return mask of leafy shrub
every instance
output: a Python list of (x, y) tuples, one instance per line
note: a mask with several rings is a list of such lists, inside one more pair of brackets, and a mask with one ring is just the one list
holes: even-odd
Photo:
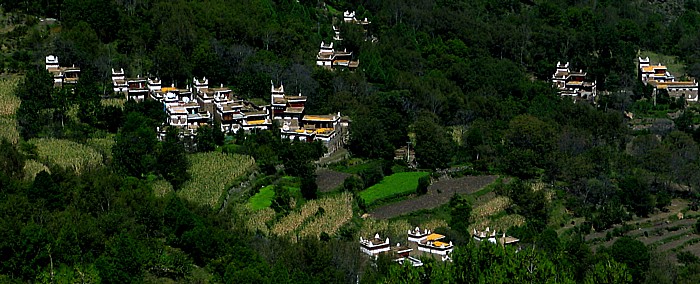
[(678, 262), (687, 265), (695, 263), (700, 262), (700, 258), (699, 258), (693, 254), (687, 251), (683, 251), (681, 252), (680, 252), (676, 255)]
[(431, 184), (431, 180), (430, 176), (423, 176), (418, 179), (418, 185), (416, 191), (419, 194), (426, 194), (428, 190), (429, 185)]

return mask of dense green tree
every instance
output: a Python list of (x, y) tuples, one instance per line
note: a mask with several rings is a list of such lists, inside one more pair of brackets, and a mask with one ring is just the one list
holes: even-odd
[(216, 146), (214, 139), (214, 133), (212, 127), (208, 126), (209, 125), (205, 125), (199, 127), (196, 132), (197, 135), (195, 136), (194, 141), (197, 152), (207, 152), (215, 150)]
[(649, 249), (641, 241), (626, 237), (622, 237), (617, 239), (610, 248), (610, 254), (612, 258), (628, 267), (632, 276), (632, 280), (635, 282), (643, 282), (645, 276), (644, 273), (648, 269), (650, 257)]
[(416, 192), (419, 194), (423, 194), (427, 193), (429, 187), (431, 183), (431, 179), (429, 175), (427, 175), (419, 178), (417, 187)]
[(96, 262), (96, 268), (98, 269), (100, 277), (103, 283), (136, 283), (142, 281), (142, 277), (144, 272), (144, 268), (150, 256), (148, 250), (141, 241), (126, 233), (121, 233), (109, 240), (105, 253), (98, 258)]
[(83, 122), (93, 126), (97, 124), (97, 119), (101, 116), (102, 107), (100, 98), (100, 92), (98, 84), (98, 79), (96, 76), (96, 70), (89, 68), (81, 68), (81, 76), (74, 90), (76, 102), (77, 102), (80, 110), (78, 113), (78, 118)]
[(65, 0), (61, 6), (60, 20), (64, 21), (68, 26), (72, 26), (76, 25), (82, 21), (88, 24), (95, 29), (100, 40), (104, 42), (110, 42), (115, 39), (114, 36), (118, 34), (121, 13), (118, 12), (118, 8), (114, 1), (105, 3), (95, 0)]
[(0, 138), (0, 174), (6, 177), (10, 178), (19, 179), (23, 177), (24, 173), (25, 157), (20, 153), (16, 147), (4, 138)]
[(427, 114), (423, 114), (418, 119), (414, 125), (414, 129), (416, 134), (416, 143), (415, 147), (416, 159), (420, 167), (432, 169), (443, 168), (448, 167), (451, 160), (453, 145), (451, 138), (443, 127), (438, 124), (435, 117)]
[(309, 200), (317, 198), (318, 194), (318, 186), (316, 182), (316, 174), (312, 171), (301, 176), (301, 183), (300, 188), (302, 195), (305, 199)]
[(596, 263), (593, 267), (591, 272), (585, 277), (584, 283), (635, 283), (632, 276), (624, 263), (617, 262), (614, 260), (607, 258), (603, 258)]
[(274, 196), (273, 198), (271, 207), (277, 212), (285, 212), (290, 210), (291, 195), (288, 189), (280, 185), (275, 185), (273, 188), (274, 192)]
[(141, 115), (137, 113), (128, 113), (124, 126), (117, 134), (115, 138), (115, 143), (112, 149), (114, 164), (125, 174), (136, 177), (141, 177), (155, 170), (156, 162), (156, 148), (157, 142), (155, 130), (147, 125), (146, 119)]
[(655, 201), (650, 192), (650, 185), (647, 177), (639, 173), (628, 176), (620, 182), (620, 188), (624, 197), (623, 201), (636, 215), (645, 217), (652, 213), (655, 207)]
[(460, 195), (454, 194), (451, 198), (449, 203), (450, 211), (450, 219), (448, 223), (451, 228), (461, 234), (465, 235), (469, 235), (468, 228), (471, 223), (471, 214), (472, 208), (470, 203), (467, 199)]
[(386, 158), (391, 157), (393, 149), (386, 136), (386, 133), (382, 122), (378, 118), (361, 116), (354, 120), (350, 127), (350, 135), (348, 143), (348, 148), (353, 154), (361, 157), (374, 158)]
[(169, 128), (166, 132), (165, 138), (162, 141), (156, 151), (156, 160), (158, 165), (156, 169), (159, 174), (171, 184), (176, 191), (190, 178), (190, 174), (186, 171), (189, 167), (189, 162), (187, 158), (185, 148), (178, 136), (178, 130), (175, 128)]
[(362, 179), (355, 175), (351, 175), (346, 178), (343, 182), (343, 190), (351, 192), (358, 192), (363, 189), (365, 188)]
[(49, 121), (52, 116), (52, 112), (46, 110), (53, 107), (53, 95), (54, 93), (52, 75), (43, 69), (30, 68), (26, 75), (17, 88), (15, 93), (21, 100), (20, 106), (16, 113), (19, 131), (22, 137), (26, 140), (37, 137)]

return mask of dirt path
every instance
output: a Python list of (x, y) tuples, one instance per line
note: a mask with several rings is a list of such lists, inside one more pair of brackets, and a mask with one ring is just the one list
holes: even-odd
[(388, 219), (408, 213), (424, 209), (431, 209), (447, 203), (455, 193), (464, 194), (470, 194), (475, 192), (496, 180), (498, 176), (471, 176), (447, 180), (436, 182), (428, 188), (428, 193), (420, 196), (379, 207), (370, 213), (370, 216), (379, 219)]

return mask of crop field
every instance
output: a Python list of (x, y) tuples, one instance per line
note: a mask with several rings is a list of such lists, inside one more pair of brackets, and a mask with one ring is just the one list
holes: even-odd
[(42, 171), (45, 171), (50, 172), (48, 168), (43, 164), (35, 160), (31, 159), (25, 161), (24, 169), (24, 177), (26, 180), (33, 181), (36, 175)]
[(20, 100), (13, 94), (20, 79), (19, 77), (0, 78), (0, 139), (4, 138), (14, 144), (18, 143), (19, 139), (19, 133), (17, 127), (17, 123), (14, 117), (16, 111), (20, 104)]
[(386, 177), (379, 183), (361, 192), (360, 191), (360, 196), (368, 205), (380, 199), (408, 193), (415, 192), (417, 187), (419, 178), (429, 174), (426, 172), (405, 172), (401, 173), (397, 173)]
[(268, 207), (263, 209), (251, 212), (247, 210), (243, 212), (245, 216), (248, 216), (246, 220), (246, 226), (249, 230), (254, 232), (258, 231), (266, 235), (270, 234), (269, 233), (269, 229), (267, 223), (274, 219), (276, 214), (274, 210)]
[(512, 202), (510, 198), (503, 196), (497, 196), (495, 193), (491, 192), (480, 196), (475, 200), (471, 214), (472, 223), (467, 230), (471, 231), (474, 229), (479, 230), (483, 230), (488, 227), (499, 232), (505, 231), (511, 227), (524, 225), (526, 220), (523, 216), (516, 214), (507, 214), (506, 209), (511, 206)]
[(449, 202), (450, 198), (456, 193), (461, 194), (471, 194), (476, 192), (497, 180), (497, 176), (468, 176), (459, 178), (436, 182), (431, 185), (428, 189), (428, 193), (417, 197), (386, 205), (377, 208), (370, 213), (373, 217), (381, 219), (387, 219), (395, 217), (420, 210), (428, 209), (432, 209)]
[(233, 155), (217, 152), (211, 152), (207, 153), (199, 153), (188, 156), (191, 165), (188, 171), (191, 176), (190, 180), (186, 182), (178, 192), (179, 196), (193, 202), (204, 205), (208, 205), (214, 208), (218, 205), (222, 196), (229, 187), (232, 186), (235, 180), (244, 175), (252, 168), (255, 163), (253, 157), (242, 155)]
[(0, 117), (0, 139), (5, 138), (10, 142), (14, 144), (18, 143), (19, 139), (19, 133), (17, 127), (17, 123), (14, 118), (6, 117)]
[[(601, 247), (609, 247), (619, 238), (620, 234), (626, 236), (639, 240), (650, 248), (659, 253), (667, 253), (672, 256), (682, 251), (689, 251), (700, 258), (700, 236), (694, 232), (694, 227), (699, 217), (695, 211), (687, 211), (688, 207), (688, 203), (686, 200), (674, 199), (671, 206), (667, 207), (667, 212), (657, 212), (645, 218), (636, 218), (626, 222), (627, 229), (620, 225), (618, 225), (606, 230), (593, 231), (584, 237), (594, 250)], [(680, 212), (684, 212), (684, 218), (679, 219), (675, 216)], [(619, 229), (624, 231), (618, 233)]]
[(303, 237), (318, 237), (324, 232), (330, 235), (335, 234), (340, 227), (351, 219), (353, 215), (352, 208), (352, 195), (348, 193), (344, 193), (339, 195), (331, 197), (318, 199), (318, 204), (312, 204), (308, 206), (317, 206), (324, 209), (323, 213), (319, 214), (312, 220), (306, 224), (300, 234)]
[(489, 227), (499, 232), (505, 231), (510, 228), (516, 226), (520, 226), (524, 225), (526, 220), (523, 216), (516, 214), (509, 215), (505, 215), (495, 218), (484, 218), (476, 219), (473, 224), (469, 226), (468, 230), (471, 231), (472, 229), (483, 230), (487, 227)]
[(0, 116), (13, 116), (19, 107), (20, 103), (20, 99), (14, 95), (14, 92), (20, 79), (19, 77), (12, 77), (0, 79)]
[[(373, 237), (375, 234), (379, 233), (381, 238), (396, 236), (399, 236), (405, 238), (406, 232), (414, 227), (408, 221), (400, 219), (398, 220), (379, 220), (371, 218), (368, 218), (363, 221), (361, 228), (359, 230), (359, 236), (366, 238)], [(427, 226), (421, 226), (427, 228)]]
[[(254, 210), (259, 210), (270, 207), (272, 203), (272, 199), (274, 198), (274, 185), (270, 185), (263, 188), (256, 194), (249, 199), (247, 204), (250, 209)], [(289, 190), (292, 196), (296, 196), (300, 195), (300, 188), (294, 187), (289, 187), (285, 186), (286, 189)]]
[(123, 109), (126, 99), (122, 98), (109, 98), (107, 99), (102, 99), (101, 102), (102, 106), (111, 106), (121, 108)]
[(85, 144), (93, 148), (102, 154), (108, 160), (112, 160), (112, 146), (115, 144), (114, 135), (110, 135), (105, 138), (89, 138)]
[(509, 197), (502, 196), (498, 196), (493, 198), (482, 204), (480, 204), (474, 207), (471, 214), (472, 218), (483, 218), (491, 216), (508, 208), (512, 203)]
[(78, 174), (89, 168), (97, 167), (102, 165), (102, 155), (98, 152), (90, 147), (74, 142), (67, 140), (48, 138), (42, 138), (38, 139), (31, 139), (29, 142), (37, 147), (38, 160), (44, 164), (50, 164), (57, 165), (61, 167), (74, 170)]
[(324, 169), (320, 169), (316, 172), (317, 176), (316, 181), (319, 191), (324, 192), (328, 192), (341, 186), (342, 186), (345, 179), (350, 176), (350, 174), (341, 172)]
[(330, 235), (335, 234), (340, 227), (352, 219), (353, 214), (352, 209), (352, 195), (348, 193), (344, 193), (309, 201), (304, 204), (299, 211), (293, 212), (281, 219), (277, 223), (273, 225), (270, 231), (275, 235), (293, 237), (295, 231), (301, 236), (318, 236), (324, 232)]
[(173, 192), (173, 188), (171, 184), (166, 180), (162, 179), (154, 180), (151, 186), (155, 196), (159, 197), (163, 197), (172, 192)]

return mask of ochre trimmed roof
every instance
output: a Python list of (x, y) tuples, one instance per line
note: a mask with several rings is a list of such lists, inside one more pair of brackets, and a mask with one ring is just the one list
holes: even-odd
[(656, 65), (654, 66), (648, 66), (642, 67), (642, 70), (645, 72), (651, 72), (655, 70), (656, 69), (667, 69), (667, 67), (662, 65)]
[(246, 122), (250, 125), (257, 125), (264, 124), (267, 122), (264, 120), (255, 120), (251, 121)]
[(309, 120), (326, 121), (332, 121), (336, 118), (332, 115), (305, 115), (303, 118), (303, 120)]
[(427, 241), (435, 241), (443, 238), (446, 236), (439, 234), (433, 233), (429, 235), (426, 238)]

